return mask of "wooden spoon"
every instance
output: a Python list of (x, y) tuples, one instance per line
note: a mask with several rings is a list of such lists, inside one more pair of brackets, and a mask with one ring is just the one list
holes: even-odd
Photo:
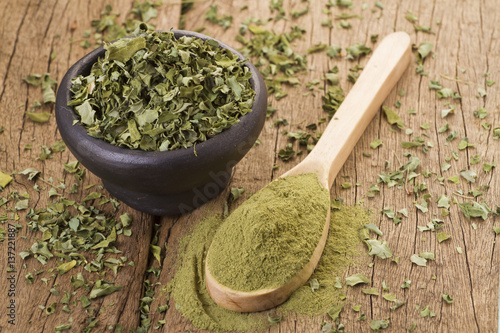
[[(330, 189), (336, 176), (360, 137), (374, 116), (409, 64), (411, 52), (409, 35), (403, 32), (397, 32), (389, 35), (382, 40), (368, 62), (359, 78), (341, 105), (313, 150), (303, 161), (280, 177), (311, 173), (317, 174), (319, 181), (326, 189)], [(330, 222), (330, 211), (329, 209), (321, 238), (309, 261), (298, 274), (293, 277), (284, 285), (277, 288), (263, 289), (249, 292), (234, 290), (218, 283), (211, 274), (209, 266), (205, 264), (206, 285), (212, 299), (219, 305), (227, 309), (240, 312), (252, 312), (264, 310), (274, 307), (287, 300), (293, 291), (304, 284), (310, 277), (318, 263), (324, 248), (328, 234)]]

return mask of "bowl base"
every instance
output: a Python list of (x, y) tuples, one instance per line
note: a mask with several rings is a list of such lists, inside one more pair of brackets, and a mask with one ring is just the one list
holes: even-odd
[(216, 197), (227, 187), (230, 179), (231, 172), (229, 172), (216, 182), (211, 182), (204, 185), (182, 193), (164, 194), (156, 194), (146, 193), (129, 190), (103, 180), (103, 185), (110, 194), (132, 208), (156, 216), (172, 216), (185, 214), (190, 212)]

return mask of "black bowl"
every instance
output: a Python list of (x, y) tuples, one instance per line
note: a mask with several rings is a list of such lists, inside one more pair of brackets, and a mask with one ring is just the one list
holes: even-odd
[[(133, 208), (150, 214), (163, 216), (183, 214), (191, 211), (217, 196), (228, 184), (232, 169), (251, 148), (262, 130), (265, 119), (267, 106), (267, 93), (265, 84), (257, 69), (247, 61), (246, 65), (252, 73), (251, 84), (256, 93), (252, 111), (241, 117), (239, 122), (216, 136), (196, 145), (196, 156), (192, 148), (160, 152), (149, 152), (118, 147), (99, 139), (91, 137), (80, 123), (73, 124), (78, 118), (72, 107), (67, 105), (71, 98), (71, 79), (81, 74), (87, 76), (98, 57), (104, 57), (105, 50), (101, 47), (88, 54), (74, 64), (64, 76), (58, 89), (55, 108), (56, 118), (60, 134), (69, 149), (79, 162), (101, 179), (105, 188), (114, 196)], [(173, 30), (175, 37), (194, 36), (205, 40), (213, 38), (194, 32), (178, 30)], [(218, 41), (221, 47), (228, 49), (242, 59), (242, 55), (224, 43)]]

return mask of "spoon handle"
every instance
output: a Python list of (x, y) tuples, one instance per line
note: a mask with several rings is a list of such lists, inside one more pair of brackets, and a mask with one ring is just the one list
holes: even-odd
[(409, 64), (411, 53), (409, 34), (402, 32), (396, 32), (389, 35), (382, 40), (369, 60), (357, 81), (348, 94), (324, 132), (316, 146), (302, 163), (315, 167), (321, 182), (331, 188), (337, 174), (340, 170), (359, 139), (374, 116)]

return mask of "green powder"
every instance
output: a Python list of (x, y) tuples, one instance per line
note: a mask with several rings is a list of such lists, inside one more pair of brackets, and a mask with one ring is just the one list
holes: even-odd
[(342, 206), (340, 210), (334, 210), (331, 214), (331, 218), (329, 236), (319, 263), (315, 271), (309, 281), (316, 279), (319, 283), (319, 288), (313, 292), (309, 282), (295, 291), (288, 300), (279, 308), (287, 312), (294, 312), (307, 315), (318, 315), (326, 313), (334, 304), (339, 302), (339, 296), (343, 293), (342, 289), (338, 289), (334, 287), (337, 281), (337, 277), (344, 281), (344, 274), (349, 266), (357, 263), (364, 262), (365, 257), (369, 261), (366, 249), (361, 242), (359, 236), (359, 230), (365, 225), (372, 222), (372, 218), (362, 206)]
[(315, 174), (305, 174), (278, 179), (256, 193), (233, 212), (229, 216), (216, 233), (207, 258), (208, 265), (213, 276), (219, 283), (235, 290), (248, 291), (277, 287), (285, 284), (302, 269), (309, 260), (321, 237), (329, 207), (329, 193), (319, 182)]
[[(268, 311), (257, 313), (247, 314), (230, 311), (216, 305), (210, 297), (205, 285), (204, 267), (206, 252), (210, 246), (216, 232), (223, 222), (219, 216), (212, 216), (201, 221), (196, 227), (191, 234), (182, 239), (179, 256), (179, 267), (169, 288), (173, 293), (173, 297), (176, 303), (176, 308), (198, 328), (216, 331), (254, 331), (263, 329), (271, 324), (267, 318)], [(339, 303), (342, 290), (335, 288), (336, 278), (340, 277), (345, 289), (344, 277), (348, 267), (369, 257), (358, 237), (359, 230), (366, 224), (371, 223), (371, 218), (363, 207), (359, 206), (352, 207), (344, 206), (338, 210), (332, 211), (329, 237), (319, 264), (310, 280), (316, 279), (319, 283), (319, 288), (312, 291), (309, 281), (294, 292), (288, 301), (276, 309), (271, 310), (272, 317), (276, 317), (276, 310), (284, 315), (289, 312), (294, 312), (311, 316), (318, 315), (323, 315), (335, 304)]]
[(217, 305), (210, 297), (205, 284), (204, 268), (206, 253), (213, 239), (215, 233), (223, 221), (219, 216), (216, 215), (211, 217), (203, 219), (196, 227), (192, 234), (183, 238), (180, 248), (179, 259), (182, 263), (169, 287), (172, 291), (176, 304), (176, 309), (191, 321), (193, 325), (201, 329), (206, 329), (214, 331), (230, 331), (234, 330), (243, 331), (264, 328), (269, 324), (263, 314), (249, 314), (234, 312), (223, 308)]

